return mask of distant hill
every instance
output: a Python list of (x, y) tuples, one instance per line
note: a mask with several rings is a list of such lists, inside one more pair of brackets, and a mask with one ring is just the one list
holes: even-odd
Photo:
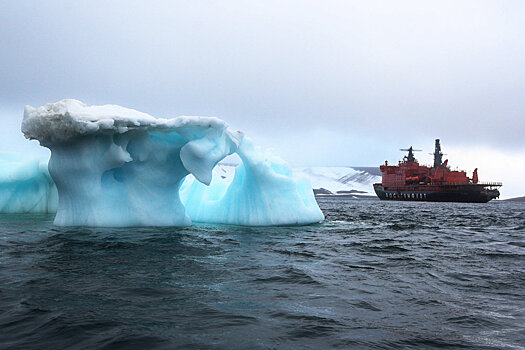
[(520, 202), (525, 202), (525, 196), (521, 196), (523, 197), (517, 197), (504, 200), (505, 201)]

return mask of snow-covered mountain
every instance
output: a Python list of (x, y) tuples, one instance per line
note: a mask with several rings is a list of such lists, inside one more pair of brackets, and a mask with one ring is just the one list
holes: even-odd
[(373, 188), (373, 183), (381, 182), (381, 178), (379, 168), (355, 167), (307, 167), (303, 168), (295, 168), (293, 169), (296, 174), (307, 177), (310, 181), (314, 190), (318, 194), (340, 194), (375, 195)]
[[(304, 177), (308, 178), (311, 183), (314, 190), (317, 194), (337, 194), (342, 195), (346, 194), (367, 195), (375, 196), (372, 184), (381, 181), (381, 174), (378, 167), (299, 167), (293, 168), (293, 172), (298, 176)], [(214, 169), (214, 174), (229, 179), (233, 178), (235, 171), (235, 164), (224, 164), (220, 163)]]

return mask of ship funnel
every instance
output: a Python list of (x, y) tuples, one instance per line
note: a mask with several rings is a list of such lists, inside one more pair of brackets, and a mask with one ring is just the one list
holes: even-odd
[(434, 167), (438, 167), (443, 165), (443, 163), (442, 159), (443, 153), (441, 152), (440, 139), (436, 139), (435, 142), (435, 152), (433, 153), (434, 157)]

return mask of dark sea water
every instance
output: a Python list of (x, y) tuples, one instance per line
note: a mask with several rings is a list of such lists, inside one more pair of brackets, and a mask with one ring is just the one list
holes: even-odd
[(525, 349), (525, 207), (523, 203), (493, 202), (485, 204), (390, 202), (327, 198), (318, 200), (328, 220), (322, 224), (299, 227), (254, 228), (228, 226), (198, 225), (188, 228), (61, 228), (52, 226), (52, 216), (0, 215), (0, 349), (120, 349), (186, 348), (205, 349), (329, 349), (387, 349), (410, 348)]

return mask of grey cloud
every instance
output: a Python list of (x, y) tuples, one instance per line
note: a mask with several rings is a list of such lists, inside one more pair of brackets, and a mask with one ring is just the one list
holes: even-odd
[(457, 144), (486, 144), (501, 148), (525, 148), (525, 40), (525, 5), (521, 2), (445, 1), (437, 3), (414, 1), (391, 2), (303, 1), (243, 1), (221, 2), (195, 1), (163, 2), (97, 1), (71, 2), (31, 2), (5, 1), (0, 4), (0, 106), (20, 109), (19, 119), (24, 104), (39, 105), (68, 97), (80, 99), (91, 104), (114, 103), (138, 109), (156, 116), (191, 114), (220, 116), (234, 126), (270, 144), (299, 151), (297, 144), (308, 142), (309, 154), (288, 155), (300, 161), (325, 162), (327, 152), (331, 158), (364, 165), (384, 157), (379, 149), (353, 154), (336, 146), (330, 150), (327, 140), (316, 140), (316, 131), (350, 147), (378, 144), (395, 149), (400, 142), (431, 144), (435, 136)]

